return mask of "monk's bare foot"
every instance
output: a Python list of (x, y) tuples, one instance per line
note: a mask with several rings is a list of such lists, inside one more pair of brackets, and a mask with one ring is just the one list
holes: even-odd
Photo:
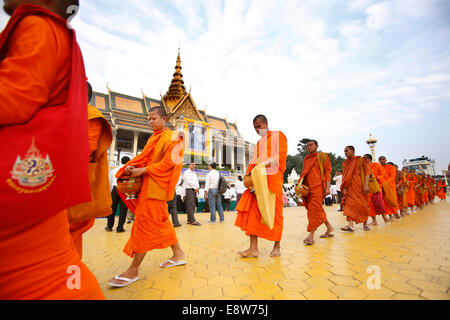
[(377, 226), (378, 224), (378, 223), (374, 221), (375, 222), (370, 223), (369, 226)]
[(281, 255), (281, 248), (279, 247), (274, 247), (270, 255), (272, 257), (280, 257)]
[[(136, 270), (130, 270), (130, 269), (125, 272), (119, 275), (120, 278), (134, 279), (134, 278), (138, 277), (138, 271)], [(108, 281), (108, 283), (113, 284), (119, 284), (119, 285), (128, 283), (127, 281), (116, 279), (115, 280), (115, 277)]]
[(239, 251), (238, 254), (239, 255), (243, 258), (257, 258), (259, 255), (259, 251), (254, 249), (248, 249), (244, 251)]

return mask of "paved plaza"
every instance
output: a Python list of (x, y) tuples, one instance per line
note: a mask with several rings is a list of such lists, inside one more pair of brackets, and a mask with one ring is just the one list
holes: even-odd
[(269, 257), (273, 243), (259, 239), (260, 258), (241, 259), (235, 252), (248, 248), (248, 237), (238, 228), (234, 226), (236, 212), (226, 212), (225, 223), (209, 224), (209, 213), (197, 214), (197, 218), (204, 226), (198, 227), (186, 225), (186, 215), (180, 215), (181, 228), (176, 229), (179, 241), (186, 254), (187, 265), (162, 270), (158, 265), (171, 257), (172, 250), (168, 249), (149, 252), (140, 268), (140, 280), (124, 288), (110, 288), (107, 283), (110, 278), (125, 271), (132, 260), (122, 252), (131, 230), (131, 224), (125, 224), (126, 233), (105, 232), (106, 219), (98, 219), (92, 229), (84, 235), (84, 261), (97, 278), (107, 299), (118, 300), (224, 300), (228, 299), (259, 300), (351, 299), (358, 300), (386, 299), (391, 300), (421, 299), (450, 300), (450, 204), (438, 200), (435, 204), (402, 219), (386, 224), (379, 218), (380, 225), (372, 227), (372, 231), (364, 232), (361, 225), (357, 225), (353, 234), (339, 230), (347, 222), (336, 206), (325, 208), (329, 219), (335, 230), (333, 239), (318, 239), (325, 230), (324, 225), (318, 229), (315, 246), (304, 247), (302, 240), (307, 236), (306, 228), (307, 222), (305, 207), (284, 208), (284, 229), (282, 243), (282, 257), (274, 258)]

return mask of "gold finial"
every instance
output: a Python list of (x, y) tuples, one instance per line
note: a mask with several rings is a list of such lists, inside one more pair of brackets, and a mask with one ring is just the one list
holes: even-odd
[(371, 132), (369, 139), (367, 140), (367, 144), (372, 144), (377, 143), (377, 139), (375, 139), (372, 135), (372, 134)]

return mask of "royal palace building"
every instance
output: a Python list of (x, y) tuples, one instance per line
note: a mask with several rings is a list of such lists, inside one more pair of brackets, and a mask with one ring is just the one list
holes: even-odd
[(180, 55), (179, 51), (172, 81), (167, 92), (160, 100), (151, 98), (142, 93), (142, 97), (135, 97), (112, 91), (108, 88), (108, 94), (94, 92), (90, 103), (101, 111), (109, 122), (113, 132), (113, 140), (109, 153), (110, 167), (119, 165), (121, 158), (126, 155), (133, 157), (142, 151), (153, 132), (148, 121), (149, 110), (154, 107), (163, 107), (168, 117), (168, 128), (184, 132), (185, 138), (185, 164), (193, 159), (198, 164), (207, 164), (211, 162), (216, 162), (220, 168), (226, 168), (230, 171), (240, 174), (244, 173), (248, 165), (254, 150), (255, 145), (244, 140), (236, 124), (215, 116), (207, 114), (206, 110), (198, 110), (190, 91), (186, 91), (183, 79)]

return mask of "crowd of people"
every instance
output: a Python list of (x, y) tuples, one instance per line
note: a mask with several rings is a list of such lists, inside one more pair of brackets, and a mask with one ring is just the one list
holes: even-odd
[[(249, 248), (236, 253), (242, 258), (255, 258), (259, 257), (258, 238), (274, 242), (270, 257), (280, 257), (283, 231), (283, 206), (297, 202), (306, 208), (308, 237), (302, 241), (307, 245), (313, 245), (315, 233), (323, 224), (326, 228), (320, 239), (334, 238), (334, 230), (322, 205), (331, 194), (331, 167), (329, 154), (318, 151), (319, 142), (312, 140), (307, 143), (308, 154), (304, 159), (302, 172), (296, 187), (283, 190), (283, 176), (286, 168), (287, 138), (281, 131), (271, 131), (266, 115), (256, 115), (252, 125), (260, 138), (245, 175), (236, 181), (234, 190), (226, 187), (215, 163), (210, 164), (204, 188), (199, 183), (193, 162), (182, 175), (185, 140), (183, 133), (167, 128), (167, 114), (163, 107), (152, 107), (147, 117), (153, 133), (142, 152), (132, 159), (122, 158), (122, 165), (108, 177), (107, 151), (112, 141), (111, 127), (100, 111), (89, 105), (93, 90), (87, 82), (82, 55), (72, 28), (68, 28), (69, 6), (80, 6), (77, 0), (36, 0), (32, 1), (5, 1), (4, 8), (11, 17), (0, 38), (0, 138), (5, 147), (0, 167), (0, 199), (5, 213), (0, 223), (0, 261), (5, 262), (0, 264), (0, 299), (51, 299), (58, 300), (79, 299), (88, 300), (105, 298), (97, 279), (83, 262), (83, 234), (93, 227), (96, 218), (108, 216), (106, 230), (113, 231), (116, 208), (121, 205), (116, 232), (123, 232), (128, 208), (135, 216), (129, 238), (121, 251), (132, 259), (128, 269), (107, 281), (111, 287), (125, 287), (139, 279), (139, 269), (148, 251), (171, 248), (172, 256), (160, 264), (161, 269), (176, 267), (189, 263), (174, 229), (179, 224), (177, 202), (181, 198), (189, 225), (202, 226), (195, 218), (196, 202), (208, 202), (211, 223), (215, 223), (218, 211), (220, 222), (225, 220), (222, 196), (227, 208), (233, 199), (237, 200), (235, 226), (241, 229), (249, 239)], [(382, 156), (376, 164), (369, 155), (356, 156), (353, 146), (347, 146), (341, 179), (335, 193), (342, 196), (340, 203), (349, 225), (340, 228), (346, 232), (354, 232), (354, 225), (360, 223), (369, 231), (368, 218), (375, 226), (380, 215), (386, 223), (402, 217), (433, 203), (436, 196), (445, 201), (447, 188), (443, 181), (437, 182), (422, 173), (408, 172), (405, 167), (400, 172)], [(140, 181), (136, 197), (127, 197), (115, 179)]]

